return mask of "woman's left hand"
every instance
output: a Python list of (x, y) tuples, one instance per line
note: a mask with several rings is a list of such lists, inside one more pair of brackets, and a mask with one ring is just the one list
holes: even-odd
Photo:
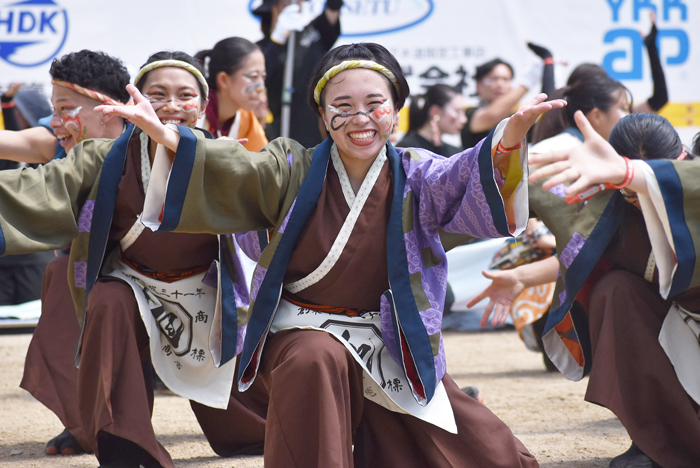
[(566, 101), (562, 99), (558, 99), (550, 101), (546, 101), (547, 95), (543, 93), (538, 95), (529, 102), (519, 108), (517, 112), (511, 116), (504, 130), (503, 136), (500, 143), (506, 148), (510, 148), (515, 147), (522, 142), (530, 128), (535, 122), (539, 116), (552, 109), (566, 107)]

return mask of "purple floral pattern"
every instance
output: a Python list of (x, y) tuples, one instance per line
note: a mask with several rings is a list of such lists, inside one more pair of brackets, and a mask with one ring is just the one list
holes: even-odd
[(81, 210), (78, 221), (78, 232), (90, 232), (93, 215), (94, 214), (95, 200), (86, 201)]
[(279, 230), (277, 231), (281, 234), (283, 234), (286, 228), (287, 224), (294, 209), (296, 202), (296, 197), (295, 199), (287, 213)]
[(561, 253), (560, 258), (560, 262), (568, 269), (583, 247), (586, 241), (586, 239), (578, 233), (574, 233), (574, 234)]
[(210, 287), (214, 288), (218, 288), (218, 269), (216, 263), (212, 262), (207, 272), (202, 280), (202, 283)]
[(557, 196), (561, 198), (565, 198), (566, 196), (565, 192), (566, 190), (566, 186), (562, 183), (556, 185), (549, 189), (550, 192)]
[(75, 261), (74, 264), (74, 276), (75, 286), (78, 288), (86, 289), (87, 281), (87, 262), (81, 261)]
[(242, 351), (246, 333), (247, 329), (247, 325), (244, 325), (237, 328), (237, 340), (235, 352), (235, 355), (239, 355)]
[(287, 154), (287, 161), (290, 169), (292, 169), (293, 159), (293, 155), (291, 152)]
[(252, 284), (251, 295), (252, 300), (255, 301), (256, 298), (263, 281), (268, 270), (258, 264), (255, 269), (252, 280)]
[(262, 252), (259, 239), (257, 232), (246, 232), (248, 233), (235, 234), (235, 239), (237, 243), (240, 247), (243, 252), (252, 260), (256, 262), (259, 261)]

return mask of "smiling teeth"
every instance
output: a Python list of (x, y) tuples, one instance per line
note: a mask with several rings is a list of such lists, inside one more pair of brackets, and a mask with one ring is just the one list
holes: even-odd
[(374, 131), (366, 131), (366, 132), (350, 134), (350, 137), (355, 140), (360, 141), (365, 141), (369, 140), (373, 138), (376, 132)]
[(167, 125), (168, 124), (173, 124), (178, 125), (183, 121), (178, 119), (179, 120), (162, 120), (162, 123)]

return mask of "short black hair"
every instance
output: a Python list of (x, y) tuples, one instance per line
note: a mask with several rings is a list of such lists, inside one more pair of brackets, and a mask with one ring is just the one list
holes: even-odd
[(512, 66), (508, 63), (499, 58), (494, 59), (489, 61), (476, 67), (476, 72), (474, 78), (477, 82), (480, 81), (493, 70), (496, 66), (500, 65), (504, 65), (509, 68), (511, 73), (511, 77), (515, 76), (514, 75), (514, 70)]
[[(204, 77), (203, 65), (201, 61), (182, 51), (160, 51), (149, 56), (147, 60), (140, 68), (142, 68), (153, 62), (164, 60), (175, 60), (187, 63), (195, 67)], [(143, 86), (150, 71), (142, 76), (136, 86), (139, 91), (143, 91)], [(203, 100), (207, 100), (207, 95), (201, 83), (197, 79), (198, 86)]]
[[(335, 48), (326, 53), (316, 67), (313, 75), (308, 85), (307, 98), (309, 104), (316, 114), (320, 116), (317, 103), (314, 98), (314, 90), (321, 77), (331, 68), (345, 61), (352, 60), (368, 60), (373, 61), (385, 67), (394, 74), (398, 85), (390, 84), (392, 99), (397, 110), (402, 108), (410, 92), (409, 87), (400, 65), (394, 56), (385, 48), (378, 44), (369, 42), (344, 45)], [(324, 106), (324, 92), (321, 92), (321, 106)]]
[(680, 156), (684, 148), (678, 134), (671, 124), (664, 118), (654, 113), (636, 113), (624, 117), (617, 122), (610, 133), (609, 142), (619, 155), (623, 155), (631, 159), (649, 160), (654, 159), (675, 159)]
[(99, 51), (82, 50), (78, 52), (70, 53), (53, 60), (49, 72), (53, 80), (66, 81), (103, 94), (123, 103), (130, 101), (130, 96), (126, 90), (126, 86), (130, 80), (129, 73), (121, 60)]

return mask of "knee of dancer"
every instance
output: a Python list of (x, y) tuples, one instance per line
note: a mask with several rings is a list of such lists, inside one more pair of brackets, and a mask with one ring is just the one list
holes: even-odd
[(94, 323), (98, 321), (123, 322), (134, 316), (138, 309), (137, 303), (132, 290), (130, 286), (118, 280), (100, 279), (96, 283), (91, 290), (88, 296), (87, 303), (87, 312), (90, 321)]
[(282, 360), (279, 364), (283, 366), (309, 378), (317, 377), (322, 378), (327, 378), (332, 374), (340, 375), (349, 373), (350, 365), (354, 365), (354, 359), (344, 345), (327, 332), (308, 330), (298, 330), (290, 333), (292, 340)]

